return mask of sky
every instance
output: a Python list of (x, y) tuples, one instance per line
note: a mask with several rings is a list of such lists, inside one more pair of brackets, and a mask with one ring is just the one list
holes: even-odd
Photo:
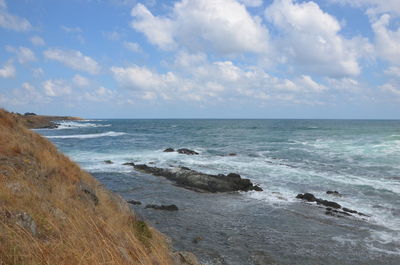
[(0, 0), (0, 107), (15, 112), (32, 112), (51, 115), (70, 115), (88, 118), (257, 118), (400, 119), (400, 0), (316, 0), (312, 1), (290, 0), (179, 0), (175, 1), (139, 0)]

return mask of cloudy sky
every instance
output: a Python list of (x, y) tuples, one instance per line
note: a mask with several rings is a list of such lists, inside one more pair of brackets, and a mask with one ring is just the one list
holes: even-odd
[(137, 0), (0, 0), (0, 106), (12, 111), (23, 112), (31, 111), (43, 114), (62, 114), (96, 118), (372, 118), (400, 119), (400, 0), (318, 0), (312, 1), (290, 0), (179, 0), (175, 1)]

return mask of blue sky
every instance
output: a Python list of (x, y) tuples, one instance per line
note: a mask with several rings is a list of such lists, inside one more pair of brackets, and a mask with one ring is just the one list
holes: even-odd
[(168, 1), (144, 0), (0, 0), (0, 106), (10, 111), (46, 114), (75, 115), (90, 118), (349, 118), (400, 119), (400, 0), (326, 0), (322, 1), (278, 0), (190, 0)]

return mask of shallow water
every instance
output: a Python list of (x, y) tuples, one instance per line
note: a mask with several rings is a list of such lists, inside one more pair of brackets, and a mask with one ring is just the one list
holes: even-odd
[[(37, 130), (52, 141), (64, 152), (90, 172), (108, 187), (128, 199), (140, 200), (144, 203), (166, 204), (175, 203), (179, 208), (179, 212), (168, 212), (146, 209), (142, 206), (135, 206), (135, 210), (172, 239), (176, 248), (189, 250), (197, 254), (203, 262), (210, 264), (268, 264), (274, 261), (280, 264), (400, 264), (400, 121), (281, 120), (93, 120), (78, 122), (66, 122), (57, 130)], [(183, 165), (206, 173), (223, 173), (236, 172), (265, 188), (263, 192), (216, 194), (197, 193), (174, 186), (167, 180), (137, 172), (122, 163), (131, 161), (138, 163), (153, 162), (155, 166)], [(325, 215), (325, 209), (296, 199), (296, 194), (310, 192), (321, 198), (335, 201), (346, 207), (362, 212), (371, 216), (340, 218)], [(193, 156), (162, 152), (166, 147), (195, 149), (201, 155)], [(326, 194), (326, 190), (336, 190), (343, 194), (342, 198)], [(103, 160), (112, 160), (114, 164), (105, 164)], [(197, 237), (201, 237), (198, 243), (191, 242)], [(225, 156), (235, 152), (238, 156)]]

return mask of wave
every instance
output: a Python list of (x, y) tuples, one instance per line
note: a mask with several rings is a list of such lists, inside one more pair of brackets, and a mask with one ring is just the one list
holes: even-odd
[(56, 139), (66, 139), (70, 138), (87, 139), (91, 138), (108, 137), (114, 137), (124, 135), (128, 134), (127, 133), (121, 132), (117, 132), (109, 131), (109, 132), (93, 134), (85, 134), (67, 135), (60, 135), (50, 136), (46, 136), (47, 138)]
[(104, 127), (108, 127), (112, 125), (110, 124), (101, 124), (89, 123), (85, 121), (62, 121), (58, 122), (59, 126), (56, 128), (59, 129), (68, 129), (83, 128), (87, 128)]

